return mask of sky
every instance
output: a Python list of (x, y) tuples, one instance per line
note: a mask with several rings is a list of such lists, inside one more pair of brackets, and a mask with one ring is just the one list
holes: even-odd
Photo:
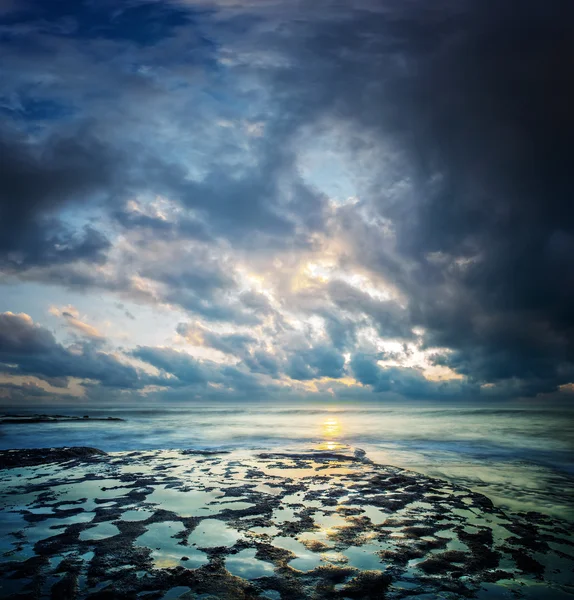
[(574, 391), (574, 2), (565, 0), (0, 0), (0, 403), (22, 406), (35, 403), (253, 400), (488, 401), (570, 399)]

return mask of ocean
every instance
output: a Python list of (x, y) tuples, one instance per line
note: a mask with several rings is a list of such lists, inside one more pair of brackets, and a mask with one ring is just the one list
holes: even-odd
[(3, 409), (3, 412), (87, 415), (91, 417), (121, 417), (124, 421), (93, 421), (65, 423), (12, 424), (0, 426), (0, 449), (69, 446), (92, 446), (108, 452), (151, 449), (181, 449), (276, 450), (293, 451), (310, 449), (332, 451), (362, 448), (373, 461), (405, 468), (469, 487), (486, 495), (498, 506), (516, 511), (536, 511), (574, 521), (574, 408), (566, 406), (482, 406), (347, 404), (309, 404), (272, 405), (256, 402), (239, 404), (183, 405), (127, 407), (75, 407), (65, 406), (24, 410), (20, 408)]

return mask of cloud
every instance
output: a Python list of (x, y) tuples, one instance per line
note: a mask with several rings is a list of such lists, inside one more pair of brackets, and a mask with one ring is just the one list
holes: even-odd
[(132, 353), (135, 357), (152, 365), (163, 372), (172, 376), (171, 380), (164, 380), (163, 384), (173, 390), (180, 388), (186, 389), (190, 393), (200, 391), (211, 396), (228, 398), (241, 397), (257, 392), (266, 393), (273, 392), (275, 385), (263, 385), (259, 378), (248, 371), (237, 366), (215, 363), (211, 361), (199, 361), (186, 352), (174, 350), (170, 348), (152, 347), (138, 347)]
[(341, 309), (349, 313), (361, 313), (370, 318), (381, 337), (398, 338), (413, 338), (412, 327), (407, 311), (395, 300), (383, 300), (374, 298), (367, 293), (353, 286), (340, 281), (334, 281), (328, 284), (328, 289), (331, 300)]
[(102, 262), (111, 244), (104, 234), (88, 224), (76, 229), (68, 225), (57, 216), (57, 211), (70, 202), (84, 200), (110, 183), (110, 158), (96, 141), (88, 138), (52, 138), (39, 145), (13, 132), (0, 131), (0, 151), (5, 158), (0, 167), (0, 180), (2, 184), (0, 195), (0, 266), (17, 271), (32, 265), (62, 263), (84, 260), (90, 262)]
[(476, 386), (467, 385), (458, 381), (433, 381), (426, 378), (419, 370), (414, 368), (389, 366), (381, 367), (373, 357), (367, 355), (357, 354), (352, 357), (350, 365), (353, 375), (361, 383), (372, 388), (373, 392), (380, 393), (392, 393), (405, 398), (417, 400), (426, 399), (454, 398), (460, 400), (478, 395), (479, 391)]
[(251, 335), (235, 333), (229, 334), (218, 334), (204, 327), (201, 324), (181, 323), (177, 327), (177, 333), (193, 344), (206, 346), (227, 354), (240, 356), (244, 356), (249, 347), (258, 341)]
[(187, 353), (174, 350), (167, 348), (143, 347), (138, 347), (132, 352), (133, 356), (140, 359), (169, 374), (173, 375), (182, 382), (186, 384), (194, 384), (203, 383), (207, 381), (206, 375), (199, 362)]
[(308, 349), (300, 350), (291, 356), (286, 373), (292, 378), (296, 380), (306, 380), (324, 377), (339, 378), (344, 375), (344, 368), (345, 362), (344, 357), (331, 347), (324, 345), (319, 345)]
[(0, 314), (0, 364), (4, 366), (4, 373), (23, 375), (33, 375), (49, 382), (55, 378), (72, 377), (88, 380), (95, 380), (104, 387), (137, 388), (144, 386), (144, 380), (135, 368), (118, 360), (115, 356), (94, 349), (89, 345), (67, 348), (58, 343), (50, 331), (35, 323), (30, 316), (24, 313), (17, 314), (6, 312)]
[[(566, 50), (574, 22), (572, 5), (558, 0), (543, 8), (536, 2), (507, 3), (504, 7), (472, 0), (461, 3), (441, 2), (439, 7), (421, 3), (389, 3), (378, 11), (372, 3), (362, 4), (368, 10), (341, 9), (331, 18), (291, 25), (289, 61), (272, 79), (275, 91), (286, 100), (285, 109), (299, 126), (317, 119), (345, 119), (354, 125), (357, 161), (365, 141), (379, 163), (362, 190), (365, 215), (392, 225), (351, 228), (346, 237), (355, 249), (355, 261), (393, 280), (408, 302), (407, 324), (425, 329), (425, 346), (446, 346), (455, 349), (452, 367), (480, 382), (524, 380), (523, 393), (550, 391), (571, 378), (573, 313), (570, 309), (573, 289), (566, 273), (572, 270), (569, 249), (574, 235), (574, 216), (569, 199), (571, 165), (567, 148), (574, 129), (574, 120), (568, 107), (574, 98), (571, 54)], [(380, 334), (402, 322), (396, 315), (382, 316)], [(307, 39), (305, 44), (292, 43), (298, 37)]]
[[(184, 343), (222, 353), (221, 365), (170, 347), (172, 330), (151, 342), (135, 330), (126, 348), (112, 355), (93, 345), (102, 336), (86, 316), (58, 309), (60, 318), (84, 340), (76, 347), (63, 347), (52, 334), (25, 315), (2, 314), (3, 361), (15, 373), (45, 377), (79, 377), (120, 389), (140, 389), (154, 379), (129, 363), (136, 358), (160, 371), (159, 384), (177, 394), (185, 388), (235, 390), (297, 390), (315, 380), (354, 378), (375, 392), (422, 398), (485, 394), (502, 397), (555, 392), (574, 381), (574, 212), (571, 201), (574, 76), (571, 48), (574, 7), (568, 0), (535, 1), (453, 0), (396, 2), (320, 0), (296, 6), (285, 0), (258, 2), (175, 0), (171, 2), (103, 2), (3, 4), (0, 8), (1, 48), (5, 70), (0, 97), (3, 124), (0, 135), (0, 271), (10, 285), (36, 285), (69, 294), (87, 291), (171, 314)], [(426, 379), (416, 357), (433, 353), (433, 362), (463, 379), (439, 382)], [(417, 350), (395, 355), (392, 365), (380, 360), (382, 351), (395, 342)], [(60, 306), (73, 300), (49, 300)]]
[(60, 309), (54, 306), (50, 308), (50, 314), (63, 318), (69, 327), (82, 335), (95, 341), (102, 341), (104, 337), (97, 328), (80, 320), (79, 310), (70, 305)]

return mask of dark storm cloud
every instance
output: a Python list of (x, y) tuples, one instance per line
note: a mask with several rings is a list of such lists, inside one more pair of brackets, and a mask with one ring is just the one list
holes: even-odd
[(185, 165), (158, 159), (151, 160), (146, 166), (148, 174), (153, 174), (152, 186), (160, 192), (179, 201), (184, 207), (198, 212), (206, 218), (213, 232), (243, 246), (261, 249), (274, 250), (287, 246), (301, 247), (310, 246), (309, 234), (324, 228), (324, 214), (327, 198), (303, 182), (294, 164), (293, 134), (281, 128), (277, 131), (269, 130), (264, 138), (253, 140), (250, 149), (252, 166), (228, 164), (217, 157), (208, 165), (209, 171), (201, 180), (190, 179)]
[(66, 38), (121, 40), (143, 45), (153, 44), (171, 34), (177, 28), (189, 23), (193, 17), (191, 10), (180, 10), (174, 5), (161, 1), (114, 2), (107, 0), (92, 2), (88, 0), (62, 0), (47, 3), (41, 0), (27, 0), (6, 11), (2, 20), (5, 25), (14, 27), (26, 23), (38, 30)]
[(164, 240), (192, 239), (206, 242), (211, 240), (212, 238), (205, 223), (196, 218), (183, 217), (173, 221), (169, 220), (142, 214), (137, 214), (124, 210), (117, 210), (112, 213), (114, 218), (127, 230), (137, 230), (145, 232), (148, 236)]
[(233, 301), (229, 301), (219, 295), (206, 296), (202, 296), (198, 289), (179, 285), (175, 288), (170, 286), (168, 293), (164, 296), (165, 301), (179, 306), (189, 312), (200, 316), (209, 321), (213, 321), (230, 322), (239, 325), (256, 325), (260, 323), (260, 318), (252, 312), (244, 310), (240, 303)]
[(349, 313), (362, 314), (370, 318), (371, 322), (381, 336), (385, 338), (409, 338), (413, 337), (411, 329), (413, 324), (409, 323), (407, 312), (394, 300), (382, 300), (374, 298), (367, 293), (341, 281), (334, 281), (329, 284), (328, 290), (331, 300), (341, 309)]
[(267, 385), (262, 385), (258, 378), (250, 373), (235, 366), (222, 367), (220, 380), (223, 384), (225, 386), (239, 393), (244, 393), (248, 394), (256, 392), (266, 393), (273, 390), (273, 386)]
[(239, 364), (247, 368), (250, 372), (277, 378), (281, 375), (286, 375), (294, 380), (303, 381), (309, 380), (319, 377), (339, 378), (345, 375), (345, 360), (343, 356), (328, 344), (320, 344), (303, 348), (301, 340), (297, 340), (291, 345), (287, 342), (278, 345), (276, 354), (272, 354), (264, 348), (260, 340), (253, 336), (245, 334), (219, 334), (196, 325), (182, 323), (177, 326), (177, 333), (193, 344), (199, 343), (239, 359)]
[(0, 263), (13, 268), (24, 268), (31, 265), (63, 263), (81, 260), (102, 262), (110, 244), (104, 234), (87, 225), (78, 230), (66, 224), (56, 215), (56, 211), (71, 202), (85, 199), (111, 183), (112, 159), (96, 140), (90, 138), (86, 131), (73, 137), (63, 137), (55, 136), (40, 145), (32, 143), (20, 134), (0, 129), (0, 184)]
[(19, 401), (24, 402), (24, 403), (31, 398), (36, 399), (54, 399), (54, 394), (47, 391), (32, 383), (27, 383), (19, 385), (4, 383), (0, 383), (0, 391), (15, 404)]
[[(447, 346), (457, 351), (451, 365), (483, 382), (514, 377), (524, 380), (527, 393), (530, 379), (539, 382), (535, 389), (551, 390), (570, 379), (574, 348), (574, 276), (574, 211), (572, 205), (574, 161), (570, 147), (574, 134), (574, 56), (571, 43), (574, 33), (574, 5), (568, 1), (499, 3), (470, 0), (459, 2), (362, 3), (363, 10), (338, 9), (331, 17), (293, 27), (292, 34), (306, 40), (291, 47), (289, 67), (275, 74), (274, 86), (291, 103), (293, 119), (302, 124), (331, 114), (352, 122), (360, 135), (368, 134), (383, 170), (373, 174), (364, 202), (394, 224), (395, 255), (380, 253), (372, 264), (399, 286), (409, 299), (410, 324), (425, 327), (427, 346)], [(409, 190), (398, 197), (389, 191), (400, 182)], [(380, 245), (384, 248), (386, 235), (379, 231)], [(389, 174), (389, 153), (394, 171)]]
[(255, 342), (255, 340), (252, 336), (240, 334), (232, 334), (217, 336), (212, 334), (204, 336), (207, 343), (213, 348), (229, 354), (235, 354), (245, 352), (246, 348)]
[(436, 381), (428, 380), (418, 369), (393, 366), (380, 367), (376, 361), (377, 357), (361, 354), (356, 354), (351, 358), (350, 366), (352, 373), (359, 382), (372, 387), (373, 391), (377, 393), (390, 392), (406, 398), (417, 399), (437, 398), (451, 396), (460, 397), (464, 394), (468, 396), (477, 394), (477, 389), (467, 384), (462, 384), (458, 381)]
[(568, 2), (511, 2), (500, 6), (490, 2), (473, 4), (455, 31), (442, 36), (443, 47), (436, 45), (432, 60), (424, 60), (426, 74), (417, 81), (418, 90), (438, 88), (440, 93), (412, 99), (410, 112), (423, 133), (414, 139), (423, 151), (423, 173), (428, 177), (442, 176), (441, 185), (424, 185), (425, 199), (419, 202), (412, 220), (402, 220), (401, 243), (404, 252), (431, 270), (424, 258), (432, 251), (471, 261), (466, 265), (439, 269), (440, 284), (413, 298), (413, 318), (429, 329), (427, 343), (455, 348), (457, 369), (478, 380), (493, 382), (514, 378), (523, 379), (526, 393), (552, 390), (557, 385), (571, 380), (574, 332), (574, 254), (568, 251), (574, 241), (573, 179), (574, 163), (570, 147), (574, 134), (574, 115), (569, 107), (574, 103), (574, 56), (571, 45), (574, 28), (574, 7)]
[(255, 350), (243, 359), (243, 361), (247, 368), (253, 373), (259, 373), (264, 375), (268, 375), (273, 378), (277, 378), (280, 373), (280, 364), (276, 357), (267, 351), (261, 350)]
[[(321, 227), (325, 198), (305, 185), (297, 175), (286, 133), (252, 140), (250, 165), (239, 165), (246, 155), (243, 141), (223, 136), (214, 153), (211, 137), (217, 139), (217, 119), (245, 119), (245, 115), (228, 100), (219, 108), (219, 98), (231, 97), (238, 106), (246, 105), (253, 96), (227, 75), (220, 77), (216, 62), (218, 47), (201, 32), (209, 12), (168, 2), (79, 2), (30, 2), (0, 16), (0, 27), (5, 33), (0, 45), (4, 58), (0, 110), (16, 132), (0, 148), (6, 157), (0, 176), (3, 195), (0, 199), (5, 251), (17, 251), (31, 263), (49, 264), (79, 260), (102, 260), (109, 244), (102, 233), (97, 248), (92, 235), (87, 241), (80, 232), (73, 235), (64, 224), (44, 220), (72, 202), (79, 206), (92, 196), (107, 197), (106, 212), (127, 230), (140, 229), (155, 237), (209, 240), (216, 234), (242, 245), (276, 247), (309, 245), (308, 232)], [(140, 193), (148, 195), (165, 194), (195, 216), (183, 214), (174, 222), (126, 212), (122, 207), (126, 199)], [(205, 160), (202, 177), (189, 176), (189, 151)], [(171, 137), (163, 127), (165, 113), (184, 136)], [(201, 99), (196, 80), (200, 81), (217, 101), (212, 104)]]
[(212, 392), (217, 389), (223, 394), (234, 392), (241, 394), (257, 391), (272, 390), (271, 386), (262, 386), (257, 377), (239, 367), (230, 365), (222, 365), (207, 361), (199, 362), (187, 353), (166, 348), (152, 347), (139, 347), (131, 353), (137, 358), (152, 365), (164, 373), (171, 375), (172, 379), (163, 379), (162, 384), (169, 388), (176, 389), (183, 386), (192, 389), (199, 389), (206, 390), (208, 384), (215, 384), (216, 388), (211, 387)]
[(132, 352), (133, 356), (142, 360), (165, 372), (174, 376), (182, 382), (186, 384), (195, 384), (207, 382), (207, 378), (204, 371), (199, 362), (188, 354), (167, 348), (145, 347), (139, 347)]
[(286, 369), (286, 374), (293, 379), (298, 380), (309, 380), (319, 377), (339, 378), (343, 376), (345, 363), (344, 357), (340, 353), (328, 346), (323, 345), (319, 345), (311, 348), (299, 350), (292, 354), (288, 362)]
[(64, 377), (72, 377), (97, 380), (103, 386), (126, 388), (134, 388), (141, 387), (142, 381), (136, 369), (120, 362), (112, 355), (97, 350), (88, 343), (71, 351), (58, 343), (50, 331), (34, 323), (27, 314), (0, 313), (0, 365), (3, 371), (10, 374), (36, 376), (51, 383), (56, 379)]
[(177, 333), (193, 344), (198, 342), (207, 347), (212, 348), (230, 356), (237, 357), (246, 368), (252, 373), (257, 373), (276, 378), (280, 373), (281, 364), (277, 357), (259, 347), (260, 343), (256, 337), (246, 334), (219, 334), (197, 325), (181, 323), (176, 328)]
[[(188, 32), (186, 43), (171, 41), (184, 24), (191, 26), (191, 10), (182, 10), (165, 2), (94, 3), (82, 2), (26, 2), (0, 16), (3, 85), (0, 89), (0, 107), (5, 125), (0, 132), (0, 258), (9, 270), (17, 270), (28, 266), (60, 264), (77, 261), (102, 262), (111, 244), (104, 233), (62, 221), (59, 214), (63, 209), (79, 210), (89, 200), (106, 199), (116, 205), (111, 213), (127, 228), (146, 226), (170, 235), (160, 223), (126, 218), (116, 206), (131, 193), (157, 191), (167, 188), (161, 181), (150, 181), (141, 162), (150, 161), (149, 152), (142, 152), (141, 137), (134, 146), (132, 136), (139, 137), (135, 107), (161, 95), (161, 89), (145, 72), (151, 67), (189, 65), (196, 66), (211, 54), (209, 42)], [(205, 225), (185, 217), (173, 227), (172, 235), (207, 239)], [(136, 129), (116, 125), (122, 112), (128, 110)]]

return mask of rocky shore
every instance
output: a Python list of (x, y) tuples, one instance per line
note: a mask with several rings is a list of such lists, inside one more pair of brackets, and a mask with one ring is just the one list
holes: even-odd
[(91, 421), (89, 422), (100, 421), (110, 422), (117, 421), (123, 421), (125, 420), (117, 417), (107, 417), (103, 418), (99, 417), (91, 417), (87, 415), (81, 417), (77, 416), (58, 415), (38, 414), (2, 414), (0, 417), (0, 424), (20, 424), (53, 423), (62, 423)]
[(106, 454), (93, 447), (0, 451), (0, 597), (12, 599), (38, 598), (103, 600), (117, 598), (154, 600), (176, 598), (364, 599), (550, 598), (559, 600), (574, 597), (574, 540), (569, 523), (535, 513), (509, 514), (497, 508), (484, 496), (439, 480), (396, 468), (371, 463), (363, 453), (256, 454), (185, 451), (134, 452)]

